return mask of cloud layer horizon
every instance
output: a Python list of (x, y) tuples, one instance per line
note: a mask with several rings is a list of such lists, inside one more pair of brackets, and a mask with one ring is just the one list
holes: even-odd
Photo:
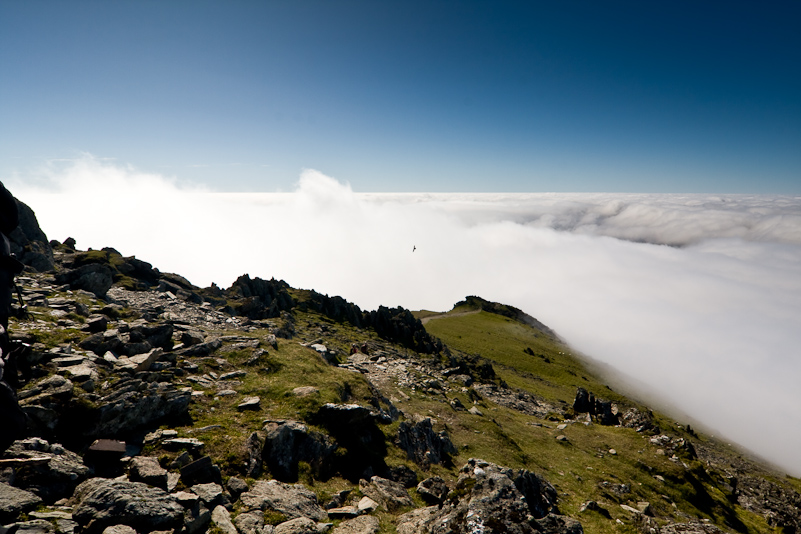
[(227, 287), (241, 274), (286, 280), (290, 285), (342, 296), (367, 310), (383, 305), (444, 311), (469, 294), (516, 306), (551, 327), (575, 349), (631, 378), (641, 392), (666, 400), (707, 427), (748, 448), (794, 475), (801, 475), (801, 390), (796, 383), (801, 371), (801, 197), (730, 195), (562, 194), (355, 194), (348, 185), (313, 170), (304, 171), (293, 193), (220, 193), (191, 187), (169, 178), (85, 157), (24, 180), (5, 179), (7, 188), (35, 211), (48, 239), (76, 238), (80, 249), (111, 247), (188, 278), (194, 285)]

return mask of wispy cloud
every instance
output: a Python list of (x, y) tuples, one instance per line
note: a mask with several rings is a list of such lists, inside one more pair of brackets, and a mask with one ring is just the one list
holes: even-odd
[(752, 196), (565, 194), (356, 194), (348, 185), (313, 170), (303, 171), (294, 193), (211, 193), (128, 167), (108, 164), (88, 157), (24, 183), (8, 184), (19, 198), (33, 207), (47, 236), (61, 240), (72, 235), (81, 248), (111, 246), (150, 262), (162, 270), (182, 273), (197, 285), (228, 285), (240, 274), (284, 279), (292, 285), (340, 295), (370, 310), (380, 304), (443, 310), (470, 293), (515, 305), (554, 328), (577, 349), (635, 378), (651, 393), (669, 399), (675, 406), (796, 474), (801, 474), (797, 452), (801, 447), (801, 390), (796, 386), (801, 367), (801, 197)]

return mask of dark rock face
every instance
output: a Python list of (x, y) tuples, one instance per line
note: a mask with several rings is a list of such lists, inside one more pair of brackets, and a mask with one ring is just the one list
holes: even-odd
[(26, 427), (26, 414), (21, 408), (18, 403), (18, 399), (13, 389), (4, 381), (0, 381), (0, 429), (2, 429), (2, 435), (0, 435), (0, 453), (8, 447), (17, 438), (23, 437)]
[(594, 395), (583, 388), (579, 387), (577, 391), (573, 406), (574, 411), (578, 413), (588, 413), (596, 417), (598, 422), (603, 425), (612, 426), (619, 424), (619, 417), (612, 402), (597, 398)]
[(400, 465), (391, 467), (388, 472), (388, 479), (401, 483), (404, 487), (408, 488), (415, 487), (418, 482), (418, 475), (414, 470), (404, 465)]
[(32, 209), (17, 199), (17, 204), (19, 215), (19, 225), (10, 235), (11, 252), (24, 264), (40, 272), (51, 271), (54, 267), (54, 261), (53, 252), (46, 236), (40, 227)]
[(408, 458), (413, 460), (424, 469), (428, 469), (431, 464), (437, 464), (450, 465), (450, 455), (457, 453), (456, 449), (445, 431), (435, 433), (430, 418), (425, 418), (415, 423), (402, 422), (398, 429), (396, 444), (407, 453)]
[(309, 431), (307, 425), (294, 421), (269, 422), (263, 450), (262, 457), (272, 476), (281, 481), (294, 482), (298, 480), (298, 462), (305, 462), (309, 464), (317, 477), (326, 477), (330, 470), (329, 460), (337, 447), (325, 436), (318, 432)]
[(519, 534), (532, 534), (538, 532), (546, 532), (550, 534), (579, 534), (584, 531), (578, 522), (559, 515), (555, 505), (556, 490), (546, 482), (532, 473), (522, 470), (517, 472), (481, 460), (471, 459), (462, 469), (454, 490), (442, 506), (413, 511), (400, 517), (397, 530), (399, 534), (409, 534), (467, 532), (503, 532)]
[(369, 319), (368, 324), (374, 328), (377, 334), (383, 338), (397, 343), (421, 353), (430, 354), (440, 352), (443, 347), (441, 341), (429, 335), (419, 319), (415, 318), (409, 310), (402, 308), (390, 308), (381, 305), (377, 310), (365, 314), (365, 319)]
[(336, 404), (330, 403), (322, 406), (313, 418), (313, 422), (322, 426), (331, 434), (339, 448), (336, 461), (332, 466), (332, 471), (340, 473), (344, 477), (355, 482), (374, 473), (384, 473), (388, 470), (384, 459), (386, 455), (385, 437), (377, 425), (378, 416), (370, 408), (353, 404)]
[(97, 355), (101, 356), (107, 352), (118, 354), (122, 353), (123, 342), (117, 330), (110, 330), (99, 332), (85, 339), (79, 343), (79, 347), (85, 350), (92, 351)]
[(542, 518), (552, 512), (558, 512), (556, 507), (557, 497), (557, 493), (554, 487), (544, 479), (534, 473), (527, 470), (520, 470), (514, 475), (513, 480), (516, 487), (525, 498), (531, 513), (535, 518)]
[(76, 504), (73, 513), (73, 518), (81, 527), (81, 532), (88, 534), (102, 533), (105, 528), (114, 525), (128, 525), (140, 532), (178, 529), (184, 522), (184, 508), (164, 491), (141, 483), (95, 478), (84, 482), (76, 489), (73, 499)]
[(579, 387), (577, 390), (573, 406), (574, 411), (578, 413), (590, 413), (594, 405), (595, 400), (593, 395), (583, 388)]

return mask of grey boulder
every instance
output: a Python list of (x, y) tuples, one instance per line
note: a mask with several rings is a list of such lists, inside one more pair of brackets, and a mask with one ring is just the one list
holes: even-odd
[(89, 534), (102, 533), (105, 528), (116, 525), (127, 525), (139, 531), (169, 530), (179, 528), (184, 524), (184, 509), (175, 499), (163, 490), (142, 483), (98, 478), (93, 478), (84, 482), (77, 487), (73, 496), (75, 504), (73, 518), (79, 525), (82, 533)]

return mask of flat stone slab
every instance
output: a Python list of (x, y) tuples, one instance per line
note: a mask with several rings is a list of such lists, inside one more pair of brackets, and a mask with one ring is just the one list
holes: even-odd
[(162, 442), (163, 447), (168, 450), (174, 451), (182, 449), (187, 449), (199, 451), (206, 445), (201, 441), (195, 438), (170, 438), (172, 439), (167, 439)]
[(344, 519), (356, 517), (360, 515), (359, 509), (355, 506), (343, 506), (345, 507), (334, 508), (327, 511), (329, 518), (334, 519)]
[(71, 356), (55, 358), (51, 359), (51, 363), (54, 363), (58, 367), (68, 367), (80, 365), (86, 363), (88, 360), (85, 356)]
[(257, 411), (261, 409), (260, 402), (260, 397), (246, 397), (237, 407), (238, 411), (243, 411), (250, 410)]
[(247, 375), (247, 372), (242, 370), (238, 370), (232, 372), (226, 373), (220, 376), (218, 380), (229, 380), (245, 376)]
[(362, 516), (360, 517), (351, 519), (344, 521), (334, 528), (332, 534), (376, 534), (380, 531), (379, 518), (372, 516)]
[(89, 450), (95, 452), (104, 452), (120, 454), (124, 454), (126, 451), (126, 443), (121, 441), (106, 439), (98, 439), (90, 446)]

